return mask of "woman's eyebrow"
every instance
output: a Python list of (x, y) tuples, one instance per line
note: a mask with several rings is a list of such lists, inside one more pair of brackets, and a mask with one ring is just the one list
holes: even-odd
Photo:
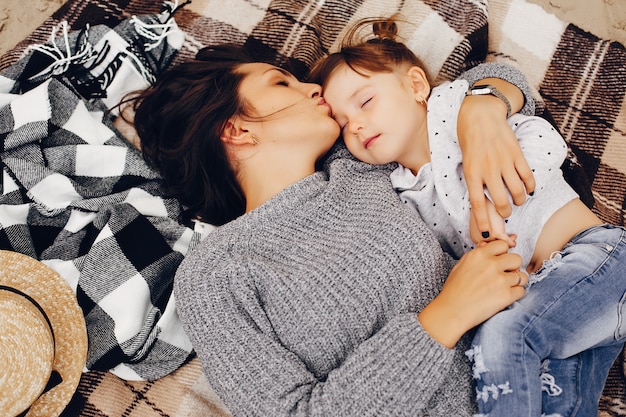
[(268, 68), (265, 72), (264, 70), (264, 74), (269, 73), (267, 72), (277, 71), (284, 75), (288, 77), (295, 77), (290, 72), (282, 68), (278, 67), (271, 67), (273, 68)]

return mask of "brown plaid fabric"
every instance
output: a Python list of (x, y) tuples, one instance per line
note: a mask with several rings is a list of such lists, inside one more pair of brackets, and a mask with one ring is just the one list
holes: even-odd
[(89, 416), (94, 417), (111, 417), (115, 416), (140, 417), (230, 417), (229, 413), (215, 394), (204, 378), (198, 359), (194, 359), (173, 373), (155, 381), (125, 381), (108, 372), (92, 371), (83, 374), (80, 384), (72, 400), (61, 417)]
[[(505, 61), (517, 65), (526, 73), (540, 103), (540, 109), (561, 131), (570, 148), (570, 158), (563, 167), (567, 177), (583, 198), (603, 220), (624, 226), (626, 199), (626, 52), (622, 44), (601, 39), (553, 16), (525, 0), (501, 0), (479, 1), (461, 0), (400, 2), (383, 0), (329, 0), (325, 2), (274, 0), (265, 6), (247, 0), (213, 3), (208, 0), (195, 0), (176, 13), (176, 21), (186, 33), (186, 42), (174, 61), (189, 59), (204, 45), (226, 42), (244, 44), (264, 58), (286, 67), (302, 77), (314, 61), (335, 47), (345, 28), (361, 17), (401, 13), (412, 23), (401, 36), (428, 64), (427, 70), (441, 79), (454, 78), (463, 70), (483, 60)], [(129, 382), (105, 372), (85, 372), (78, 390), (63, 416), (229, 416), (228, 412), (207, 384), (197, 359), (193, 359), (172, 374), (156, 381)], [(81, 29), (87, 24), (105, 23), (112, 26), (129, 16), (159, 12), (161, 5), (157, 0), (71, 0), (14, 49), (0, 58), (0, 70), (15, 62), (28, 44), (45, 42), (55, 25), (66, 19), (72, 29)], [(612, 367), (601, 401), (601, 416), (626, 416), (626, 359), (623, 354)]]

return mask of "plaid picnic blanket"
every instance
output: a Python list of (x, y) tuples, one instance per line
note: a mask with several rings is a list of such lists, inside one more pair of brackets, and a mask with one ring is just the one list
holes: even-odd
[[(527, 75), (539, 104), (540, 112), (560, 129), (569, 145), (570, 155), (563, 168), (567, 177), (587, 204), (603, 219), (624, 226), (626, 200), (626, 52), (623, 45), (602, 39), (554, 16), (526, 0), (325, 0), (194, 0), (175, 13), (176, 24), (184, 33), (182, 44), (172, 63), (191, 58), (202, 46), (225, 42), (244, 44), (261, 56), (303, 77), (313, 62), (336, 47), (344, 31), (358, 18), (399, 12), (413, 24), (400, 26), (402, 37), (428, 65), (427, 70), (442, 80), (454, 78), (464, 70), (482, 61), (502, 61), (516, 65)], [(66, 411), (66, 415), (192, 416), (197, 415), (223, 416), (228, 414), (203, 378), (197, 359), (193, 359), (168, 376), (152, 382), (131, 382), (121, 380), (112, 373), (97, 370), (85, 373), (74, 399)], [(114, 27), (134, 15), (139, 16), (159, 13), (161, 2), (149, 0), (70, 0), (63, 7), (14, 49), (0, 58), (0, 69), (12, 67), (28, 45), (45, 42), (53, 28), (66, 20), (70, 30), (81, 30), (87, 25), (105, 24)], [(601, 416), (626, 416), (625, 362), (622, 355), (612, 368), (601, 401)], [(160, 278), (166, 284), (170, 278), (167, 273)]]

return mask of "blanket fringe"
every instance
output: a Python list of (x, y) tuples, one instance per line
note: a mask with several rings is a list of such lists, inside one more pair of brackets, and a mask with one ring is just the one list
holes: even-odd
[[(32, 52), (38, 52), (51, 58), (52, 62), (45, 68), (36, 74), (29, 77), (28, 82), (48, 77), (61, 75), (67, 72), (74, 65), (83, 65), (87, 67), (86, 63), (99, 54), (89, 40), (89, 24), (81, 31), (78, 40), (78, 44), (75, 53), (70, 40), (68, 22), (63, 21), (53, 29), (46, 43), (29, 45), (25, 50), (25, 54)], [(164, 1), (163, 10), (157, 19), (159, 23), (148, 23), (135, 16), (130, 19), (136, 33), (142, 38), (148, 40), (143, 45), (144, 51), (148, 52), (160, 46), (167, 37), (178, 30), (176, 22), (172, 18), (176, 12), (192, 1), (188, 0), (179, 5), (179, 0)], [(141, 60), (134, 56), (131, 52), (127, 50), (127, 56), (137, 68), (142, 76), (149, 82), (154, 82), (154, 77), (151, 71), (145, 67)], [(58, 43), (57, 39), (62, 39)]]
[(133, 23), (135, 30), (140, 36), (154, 42), (144, 44), (145, 51), (149, 51), (159, 46), (168, 35), (177, 30), (177, 26), (172, 18), (176, 12), (192, 1), (188, 0), (183, 3), (179, 5), (178, 0), (164, 2), (164, 11), (161, 13), (162, 19), (158, 19), (162, 22), (153, 24), (147, 23), (134, 16), (129, 20)]
[[(69, 30), (67, 21), (63, 21), (56, 27), (52, 31), (48, 43), (29, 45), (25, 52), (36, 51), (48, 56), (54, 60), (50, 65), (40, 72), (30, 77), (29, 81), (42, 77), (49, 76), (60, 75), (64, 73), (74, 64), (83, 64), (90, 60), (97, 53), (88, 39), (89, 24), (86, 25), (85, 29), (81, 32), (78, 49), (75, 54), (72, 54), (72, 49), (69, 38)], [(62, 37), (64, 50), (55, 43), (55, 39)], [(61, 31), (61, 35), (57, 36), (59, 31)]]

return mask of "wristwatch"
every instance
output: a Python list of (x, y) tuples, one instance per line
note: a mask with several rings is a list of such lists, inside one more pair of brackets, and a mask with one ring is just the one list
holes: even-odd
[(496, 87), (490, 84), (484, 85), (477, 85), (473, 86), (466, 92), (466, 96), (481, 95), (491, 95), (496, 97), (503, 101), (506, 106), (507, 110), (507, 118), (509, 118), (512, 110), (511, 105), (509, 101), (504, 94), (499, 91)]

